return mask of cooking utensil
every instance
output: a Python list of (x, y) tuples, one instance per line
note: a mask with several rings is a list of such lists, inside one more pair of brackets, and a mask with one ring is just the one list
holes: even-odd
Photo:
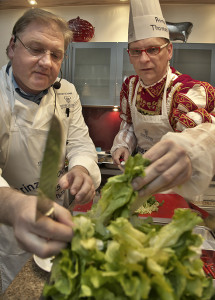
[(72, 216), (73, 215), (73, 211), (74, 207), (76, 204), (74, 200), (75, 200), (75, 195), (71, 195), (70, 193), (69, 198), (69, 205), (67, 209), (71, 212)]
[(120, 161), (120, 165), (118, 165), (118, 167), (123, 173), (125, 169), (125, 161)]
[(214, 232), (215, 232), (215, 216), (212, 215), (203, 209), (199, 207), (191, 202), (189, 202), (189, 204), (190, 208), (197, 212), (198, 213), (199, 213), (203, 220), (205, 226), (207, 227)]
[(36, 264), (43, 270), (47, 272), (51, 272), (51, 269), (53, 264), (52, 260), (54, 259), (54, 256), (47, 258), (44, 259), (39, 257), (35, 255), (33, 255), (33, 258)]
[(51, 123), (47, 138), (42, 164), (38, 191), (37, 202), (37, 208), (36, 221), (43, 215), (49, 216), (53, 216), (54, 212), (53, 202), (56, 198), (56, 188), (58, 179), (57, 174), (58, 173), (61, 160), (62, 148), (62, 126), (59, 120), (55, 114), (54, 114), (51, 120)]

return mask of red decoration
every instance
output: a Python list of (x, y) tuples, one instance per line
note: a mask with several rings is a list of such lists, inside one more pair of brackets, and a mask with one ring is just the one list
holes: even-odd
[(95, 28), (87, 21), (82, 19), (81, 20), (79, 16), (76, 19), (72, 19), (68, 21), (69, 28), (70, 28), (73, 33), (73, 36), (72, 41), (75, 42), (89, 42), (92, 38), (94, 36)]

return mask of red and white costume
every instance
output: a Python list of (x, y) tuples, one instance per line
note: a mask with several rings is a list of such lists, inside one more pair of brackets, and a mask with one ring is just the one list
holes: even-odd
[(146, 151), (156, 143), (162, 139), (171, 139), (185, 148), (191, 160), (193, 172), (191, 179), (179, 188), (175, 187), (174, 191), (186, 197), (192, 197), (201, 193), (207, 188), (211, 179), (215, 172), (215, 135), (211, 132), (215, 132), (215, 88), (208, 83), (192, 79), (190, 76), (181, 74), (173, 68), (169, 67), (166, 75), (157, 83), (151, 86), (145, 86), (139, 77), (136, 75), (128, 77), (123, 83), (120, 96), (121, 114), (120, 116), (122, 120), (119, 132), (115, 138), (111, 152), (114, 152), (117, 148), (124, 147), (128, 148), (131, 155), (135, 149), (142, 153)]

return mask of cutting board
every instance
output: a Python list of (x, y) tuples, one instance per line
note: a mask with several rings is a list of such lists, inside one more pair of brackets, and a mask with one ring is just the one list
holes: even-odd
[[(181, 196), (177, 194), (155, 194), (155, 196), (156, 200), (160, 202), (161, 204), (163, 200), (165, 202), (160, 206), (159, 207), (157, 212), (153, 212), (150, 214), (140, 214), (139, 217), (142, 218), (146, 218), (150, 215), (152, 217), (154, 222), (166, 223), (170, 222), (171, 219), (174, 214), (174, 210), (178, 208), (189, 208), (189, 206), (185, 199)], [(93, 203), (93, 201), (83, 205), (76, 205), (73, 209), (73, 215), (76, 215), (80, 213), (85, 213), (89, 210), (90, 210)]]
[(72, 211), (73, 212), (73, 216), (78, 214), (82, 214), (85, 213), (91, 209), (93, 202), (93, 201), (90, 202), (86, 204), (80, 205), (75, 205)]
[(157, 212), (153, 212), (150, 214), (139, 214), (139, 217), (142, 218), (152, 217), (154, 222), (162, 223), (166, 223), (170, 222), (174, 214), (175, 209), (180, 208), (189, 208), (189, 205), (185, 199), (181, 196), (177, 194), (155, 194), (154, 196), (158, 202), (162, 203), (163, 200), (164, 202), (162, 205), (158, 207), (158, 211)]

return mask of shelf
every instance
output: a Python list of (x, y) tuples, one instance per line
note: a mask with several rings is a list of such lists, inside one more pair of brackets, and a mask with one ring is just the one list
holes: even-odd
[(104, 175), (108, 175), (113, 176), (122, 174), (122, 171), (120, 170), (114, 169), (102, 168), (100, 167), (101, 174)]

